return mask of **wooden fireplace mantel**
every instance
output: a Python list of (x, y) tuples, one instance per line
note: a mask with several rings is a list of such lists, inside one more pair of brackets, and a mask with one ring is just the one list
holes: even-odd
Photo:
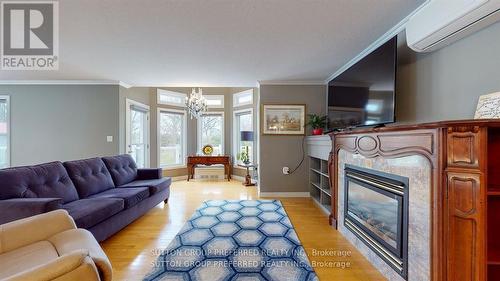
[(460, 120), (411, 125), (391, 126), (380, 128), (362, 128), (347, 132), (330, 133), (332, 140), (332, 150), (330, 154), (329, 167), (332, 198), (332, 210), (329, 223), (337, 227), (338, 165), (338, 152), (343, 150), (370, 158), (376, 157), (393, 158), (415, 155), (420, 155), (428, 159), (431, 166), (431, 275), (432, 281), (463, 281), (500, 280), (500, 120)]

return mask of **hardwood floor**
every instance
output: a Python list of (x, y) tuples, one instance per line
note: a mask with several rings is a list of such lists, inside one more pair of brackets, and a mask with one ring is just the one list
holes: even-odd
[[(114, 280), (141, 280), (152, 267), (152, 263), (156, 260), (157, 252), (165, 248), (204, 200), (219, 199), (258, 199), (257, 187), (243, 187), (240, 182), (235, 181), (227, 182), (223, 181), (211, 182), (181, 181), (172, 183), (171, 196), (167, 205), (162, 203), (115, 235), (102, 243), (103, 248), (110, 259), (114, 269)], [(358, 280), (362, 281), (375, 280), (385, 280), (381, 274), (344, 238), (335, 230), (329, 226), (327, 217), (310, 198), (279, 198), (283, 204), (290, 218), (316, 272), (321, 280), (332, 281), (336, 280), (343, 281)]]

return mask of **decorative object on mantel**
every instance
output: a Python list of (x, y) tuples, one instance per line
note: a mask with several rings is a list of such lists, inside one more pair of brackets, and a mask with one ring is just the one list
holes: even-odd
[(199, 87), (197, 92), (195, 88), (193, 88), (191, 93), (189, 97), (187, 98), (186, 99), (186, 103), (187, 110), (190, 115), (191, 119), (201, 117), (202, 114), (207, 111), (207, 107), (208, 108), (206, 99), (203, 96), (201, 87), (200, 89)]
[(313, 130), (312, 131), (312, 135), (322, 135), (327, 122), (327, 117), (326, 115), (322, 116), (320, 116), (316, 114), (308, 114), (309, 119), (306, 125), (311, 126)]
[[(241, 131), (240, 134), (240, 140), (243, 142), (253, 142), (254, 138), (254, 136), (253, 131)], [(244, 152), (243, 150), (240, 154), (240, 159), (243, 163), (247, 165), (250, 164), (249, 146), (247, 145), (245, 145)]]
[(263, 135), (305, 135), (305, 117), (306, 105), (274, 105), (268, 104), (262, 106), (262, 123), (263, 121), (262, 132)]
[(208, 156), (211, 155), (212, 155), (213, 151), (214, 151), (213, 146), (208, 144), (208, 145), (203, 146), (202, 150), (203, 154)]
[(499, 92), (489, 94), (480, 96), (475, 114), (474, 119), (496, 119), (500, 118), (500, 92)]

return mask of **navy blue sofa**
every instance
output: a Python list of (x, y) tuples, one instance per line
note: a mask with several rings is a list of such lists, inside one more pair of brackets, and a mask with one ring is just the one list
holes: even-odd
[(66, 209), (73, 218), (78, 227), (88, 229), (98, 241), (103, 241), (129, 224), (163, 201), (168, 202), (171, 179), (162, 177), (162, 169), (138, 169), (134, 161), (130, 155), (119, 155), (111, 157), (95, 158), (64, 162), (54, 162), (31, 166), (9, 168), (0, 170), (0, 224), (46, 212), (58, 209)]

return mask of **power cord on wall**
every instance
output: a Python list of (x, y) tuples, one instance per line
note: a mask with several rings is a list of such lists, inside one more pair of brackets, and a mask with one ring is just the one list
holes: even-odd
[(302, 139), (302, 146), (301, 144), (302, 152), (302, 158), (297, 166), (293, 169), (289, 171), (288, 175), (290, 175), (292, 174), (300, 168), (303, 163), (305, 159), (305, 141), (306, 137), (305, 135)]

